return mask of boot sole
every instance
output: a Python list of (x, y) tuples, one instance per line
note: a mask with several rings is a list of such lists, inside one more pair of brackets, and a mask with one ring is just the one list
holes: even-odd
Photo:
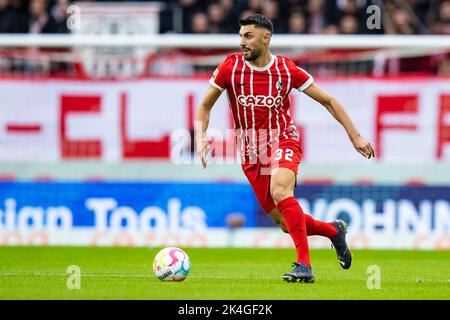
[(310, 278), (311, 277), (299, 277), (287, 276), (283, 276), (283, 280), (289, 283), (314, 283), (315, 279), (314, 277)]

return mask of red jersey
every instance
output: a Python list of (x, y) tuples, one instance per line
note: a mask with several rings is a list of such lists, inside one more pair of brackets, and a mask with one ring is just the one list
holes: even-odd
[(233, 119), (237, 145), (241, 156), (244, 161), (260, 154), (262, 150), (270, 149), (273, 144), (285, 139), (299, 140), (299, 134), (289, 112), (290, 106), (289, 95), (292, 89), (303, 91), (313, 83), (313, 77), (304, 70), (298, 67), (287, 57), (273, 55), (269, 64), (261, 68), (255, 67), (245, 60), (242, 53), (234, 53), (227, 56), (223, 63), (218, 66), (209, 81), (211, 85), (221, 91), (226, 90)]

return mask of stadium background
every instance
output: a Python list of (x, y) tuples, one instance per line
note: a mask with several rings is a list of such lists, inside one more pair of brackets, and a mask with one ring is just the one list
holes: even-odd
[[(298, 94), (292, 93), (294, 119), (301, 132), (304, 157), (299, 173), (296, 195), (306, 211), (321, 220), (344, 219), (350, 223), (349, 240), (354, 248), (450, 249), (450, 56), (448, 36), (450, 32), (450, 1), (243, 1), (93, 2), (76, 2), (74, 8), (69, 1), (21, 0), (0, 0), (0, 149), (0, 245), (101, 245), (243, 247), (291, 247), (291, 239), (278, 230), (260, 208), (239, 166), (233, 159), (232, 137), (225, 132), (232, 127), (224, 95), (212, 111), (211, 126), (217, 160), (202, 170), (191, 147), (194, 114), (212, 72), (228, 52), (238, 50), (238, 18), (251, 12), (262, 12), (275, 22), (276, 37), (284, 33), (292, 37), (291, 45), (276, 47), (274, 53), (288, 56), (311, 73), (318, 84), (341, 101), (362, 133), (375, 145), (377, 156), (374, 160), (363, 159), (354, 151), (343, 130), (321, 106)], [(148, 46), (128, 44), (121, 46), (113, 42), (123, 36), (175, 36), (181, 45)], [(111, 41), (101, 46), (71, 44), (71, 36), (105, 35)], [(367, 21), (371, 4), (381, 8), (382, 28), (368, 28)], [(405, 37), (410, 43), (394, 47), (382, 43), (391, 35)], [(322, 35), (320, 47), (301, 46), (296, 40), (312, 41), (314, 35)], [(328, 241), (311, 237), (311, 247), (329, 247)], [(347, 48), (327, 43), (333, 39), (343, 45), (356, 39), (361, 44)], [(208, 42), (235, 41), (235, 46), (217, 48)], [(188, 46), (180, 43), (192, 34), (199, 34)], [(51, 33), (59, 33), (61, 43), (55, 47)], [(43, 43), (37, 45), (26, 44), (37, 39)], [(431, 38), (433, 46), (424, 45)]]

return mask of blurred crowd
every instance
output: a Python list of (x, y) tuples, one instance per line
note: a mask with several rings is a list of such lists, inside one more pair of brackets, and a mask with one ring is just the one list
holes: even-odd
[(65, 33), (69, 32), (66, 22), (68, 16), (67, 9), (70, 4), (69, 0), (0, 0), (0, 33)]
[[(205, 1), (199, 0), (179, 0), (176, 5), (181, 6), (183, 14), (183, 32), (190, 33), (229, 33), (237, 32), (239, 27), (237, 23), (238, 19), (253, 13), (261, 13), (273, 20), (276, 33), (306, 34), (366, 34), (370, 33), (393, 34), (450, 34), (450, 0), (314, 0), (252, 0), (248, 1), (232, 0)], [(373, 11), (367, 12), (367, 8), (371, 5), (378, 5), (381, 13), (381, 29), (372, 29), (367, 27), (367, 20)]]
[[(164, 2), (160, 23), (160, 32), (197, 33), (237, 33), (239, 28), (238, 19), (253, 13), (263, 13), (273, 21), (276, 33), (307, 34), (370, 34), (374, 33), (387, 34), (450, 34), (450, 0), (251, 0), (247, 1), (239, 0), (169, 0)], [(0, 33), (64, 33), (69, 32), (66, 23), (68, 17), (67, 8), (70, 4), (69, 0), (0, 0)], [(367, 14), (367, 8), (374, 4), (379, 6), (381, 14), (381, 28), (370, 29), (367, 25), (367, 19), (373, 12)]]

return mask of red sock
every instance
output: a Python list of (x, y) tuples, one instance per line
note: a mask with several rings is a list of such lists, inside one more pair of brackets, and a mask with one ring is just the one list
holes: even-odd
[(279, 202), (277, 208), (280, 212), (284, 218), (285, 225), (294, 242), (296, 248), (297, 256), (297, 262), (303, 263), (309, 266), (311, 266), (309, 254), (309, 248), (307, 238), (305, 215), (302, 209), (297, 201), (295, 197), (289, 197)]
[(323, 221), (316, 220), (309, 215), (308, 214), (304, 214), (306, 222), (307, 236), (314, 235), (318, 235), (326, 237), (330, 239), (331, 239), (337, 236), (337, 230), (335, 226), (331, 223), (321, 222)]

